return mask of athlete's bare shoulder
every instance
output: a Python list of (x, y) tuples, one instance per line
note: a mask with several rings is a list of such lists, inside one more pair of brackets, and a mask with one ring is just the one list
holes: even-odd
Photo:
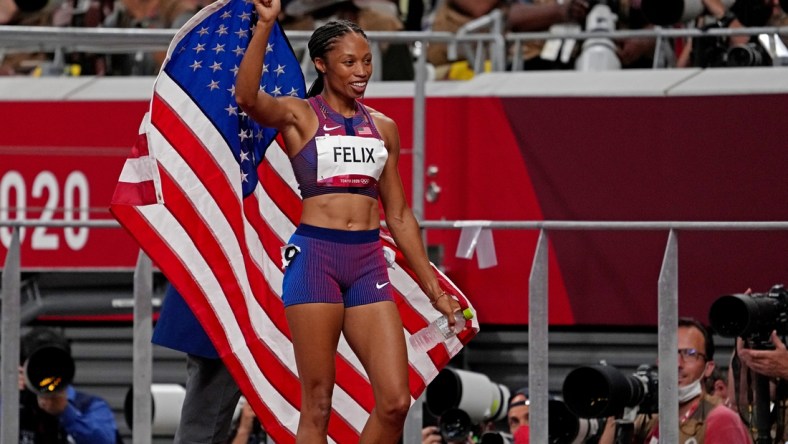
[(308, 110), (312, 107), (310, 107), (308, 99), (304, 99), (297, 97), (286, 96), (277, 98), (279, 102), (288, 108), (292, 110), (301, 112), (305, 110)]
[(397, 126), (395, 121), (386, 115), (381, 112), (370, 107), (365, 105), (366, 108), (370, 115), (373, 119), (375, 124), (379, 130), (383, 131), (388, 130), (397, 130)]

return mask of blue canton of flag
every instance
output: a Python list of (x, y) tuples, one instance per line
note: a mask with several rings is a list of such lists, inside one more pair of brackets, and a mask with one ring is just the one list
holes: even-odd
[[(246, 196), (254, 190), (258, 183), (257, 167), (262, 160), (266, 150), (277, 134), (275, 129), (262, 127), (239, 109), (235, 101), (235, 80), (242, 59), (255, 27), (256, 14), (252, 0), (232, 0), (206, 16), (197, 15), (198, 23), (187, 23), (181, 31), (188, 30), (179, 41), (176, 35), (170, 57), (163, 69), (194, 101), (222, 135), (239, 163), (241, 172), (243, 195)], [(306, 92), (303, 74), (293, 51), (278, 22), (271, 32), (267, 46), (260, 89), (275, 97), (285, 95), (304, 98)], [(208, 7), (216, 6), (223, 2), (218, 2)]]

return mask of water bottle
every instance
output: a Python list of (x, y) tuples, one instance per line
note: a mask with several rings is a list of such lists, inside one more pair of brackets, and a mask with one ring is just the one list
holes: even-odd
[(438, 318), (422, 329), (414, 334), (410, 338), (410, 344), (416, 351), (425, 352), (459, 333), (465, 328), (466, 320), (472, 319), (474, 315), (473, 311), (469, 308), (465, 309), (466, 310), (454, 312), (455, 322), (454, 329), (450, 328), (447, 317), (445, 315)]

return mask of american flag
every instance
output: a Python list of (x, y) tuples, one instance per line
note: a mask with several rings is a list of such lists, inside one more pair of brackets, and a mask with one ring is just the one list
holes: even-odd
[[(177, 33), (168, 50), (168, 56), (156, 80), (149, 110), (142, 122), (138, 139), (121, 173), (110, 210), (187, 301), (270, 436), (278, 443), (294, 443), (299, 414), (300, 388), (290, 336), (281, 299), (282, 273), (280, 249), (294, 231), (301, 213), (301, 201), (288, 157), (277, 141), (275, 130), (260, 127), (239, 110), (234, 99), (235, 75), (252, 32), (255, 10), (250, 0), (220, 0), (204, 8)], [(371, 386), (359, 361), (342, 337), (336, 360), (337, 371), (328, 441), (340, 443), (356, 442), (374, 404)], [(390, 260), (389, 273), (407, 337), (440, 315), (430, 304), (391, 238), (384, 233), (380, 241)], [(304, 79), (289, 43), (277, 24), (269, 40), (261, 89), (275, 96), (288, 94), (304, 98)], [(456, 337), (424, 354), (409, 350), (411, 392), (414, 401), (447, 362), (479, 331), (476, 318), (470, 327)], [(443, 289), (458, 296), (462, 307), (470, 306), (464, 295), (437, 269)]]

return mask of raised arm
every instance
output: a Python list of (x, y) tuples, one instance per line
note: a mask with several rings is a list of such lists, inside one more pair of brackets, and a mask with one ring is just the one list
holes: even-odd
[(289, 97), (275, 98), (259, 88), (261, 79), (265, 53), (270, 34), (276, 22), (276, 18), (281, 8), (280, 0), (254, 0), (258, 20), (254, 30), (252, 38), (241, 62), (236, 80), (236, 101), (240, 108), (261, 125), (285, 131), (294, 125), (296, 120), (295, 113), (302, 101), (296, 98)]

